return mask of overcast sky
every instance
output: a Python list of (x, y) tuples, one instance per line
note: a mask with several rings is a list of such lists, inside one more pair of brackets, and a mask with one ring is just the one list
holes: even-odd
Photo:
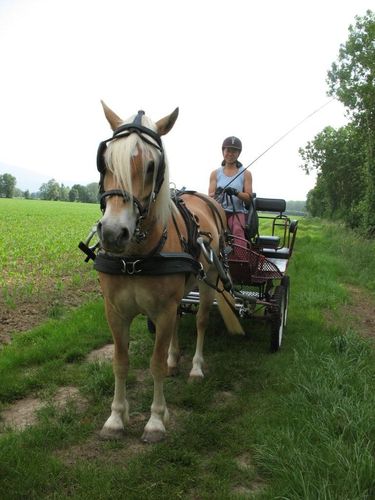
[[(326, 77), (332, 63), (337, 60), (340, 45), (347, 41), (349, 24), (355, 24), (355, 17), (375, 7), (373, 0), (263, 0), (214, 0), (0, 0), (0, 162), (27, 168), (69, 185), (98, 181), (95, 160), (98, 143), (111, 135), (100, 104), (101, 98), (124, 120), (142, 108), (155, 121), (180, 107), (180, 115), (173, 129), (164, 139), (172, 180), (178, 186), (207, 192), (209, 173), (221, 163), (221, 143), (226, 136), (237, 135), (243, 141), (242, 164), (248, 165), (291, 128), (328, 101)], [(345, 124), (344, 109), (338, 102), (332, 102), (310, 118), (251, 166), (254, 188), (258, 195), (302, 200), (314, 185), (314, 177), (305, 175), (299, 167), (301, 161), (298, 151), (327, 125), (337, 127)]]

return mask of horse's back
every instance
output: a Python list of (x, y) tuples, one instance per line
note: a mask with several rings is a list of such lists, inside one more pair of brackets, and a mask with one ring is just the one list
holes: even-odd
[(195, 192), (193, 193), (184, 193), (181, 197), (189, 210), (196, 218), (201, 232), (210, 232), (213, 237), (217, 230), (218, 236), (226, 229), (226, 220), (225, 213), (221, 205), (212, 198), (207, 195), (202, 193)]

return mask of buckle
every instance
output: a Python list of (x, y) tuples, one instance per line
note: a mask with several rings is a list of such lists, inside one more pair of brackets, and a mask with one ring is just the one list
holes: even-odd
[(132, 275), (140, 273), (142, 270), (140, 267), (138, 270), (136, 266), (142, 261), (140, 259), (133, 261), (127, 262), (123, 259), (121, 259), (121, 260), (123, 267), (121, 271), (124, 274)]

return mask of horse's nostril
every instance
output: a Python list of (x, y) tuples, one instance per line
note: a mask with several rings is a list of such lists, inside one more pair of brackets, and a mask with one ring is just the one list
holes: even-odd
[(122, 231), (122, 235), (123, 239), (128, 240), (129, 238), (129, 230), (126, 228), (125, 227)]

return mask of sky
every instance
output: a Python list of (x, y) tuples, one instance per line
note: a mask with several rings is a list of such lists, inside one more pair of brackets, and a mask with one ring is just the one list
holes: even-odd
[[(263, 0), (157, 0), (0, 0), (0, 163), (24, 168), (69, 186), (97, 182), (96, 153), (99, 142), (112, 135), (102, 110), (101, 99), (124, 120), (142, 108), (154, 122), (179, 107), (180, 113), (175, 126), (163, 140), (170, 171), (170, 179), (176, 186), (207, 192), (210, 172), (221, 165), (221, 145), (224, 138), (231, 135), (239, 136), (244, 146), (240, 159), (246, 167), (262, 154), (249, 168), (253, 177), (253, 189), (258, 196), (303, 200), (315, 183), (315, 175), (307, 176), (300, 167), (302, 160), (298, 152), (326, 126), (340, 127), (346, 123), (344, 107), (336, 100), (329, 103), (327, 73), (338, 57), (340, 45), (347, 41), (349, 24), (355, 24), (355, 15), (363, 16), (367, 9), (375, 10), (375, 2), (368, 0)], [(312, 113), (312, 116), (272, 147), (286, 133)], [(27, 190), (21, 179), (17, 178), (17, 186)]]

